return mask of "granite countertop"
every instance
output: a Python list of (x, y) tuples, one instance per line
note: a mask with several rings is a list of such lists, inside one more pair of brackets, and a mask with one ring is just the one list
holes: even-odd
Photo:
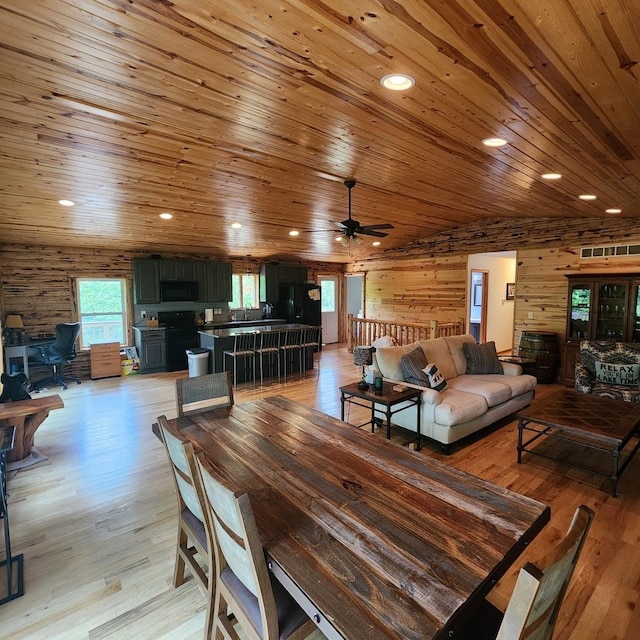
[(277, 323), (265, 325), (241, 326), (220, 328), (200, 329), (199, 334), (220, 338), (229, 337), (245, 333), (258, 333), (274, 331), (285, 331), (289, 329), (302, 328), (310, 328), (310, 325), (300, 324), (287, 324), (282, 321), (275, 322)]
[(262, 326), (276, 324), (285, 324), (287, 321), (283, 319), (263, 319), (245, 320), (225, 321), (209, 323), (197, 328), (206, 330), (220, 328), (248, 327), (249, 326)]

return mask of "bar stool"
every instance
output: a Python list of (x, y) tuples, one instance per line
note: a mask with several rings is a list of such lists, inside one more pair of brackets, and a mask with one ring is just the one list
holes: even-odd
[(301, 352), (302, 329), (289, 329), (284, 333), (284, 337), (280, 346), (280, 350), (283, 355), (284, 381), (286, 382), (287, 372), (292, 372), (294, 364), (296, 352), (301, 359), (300, 351)]
[(265, 359), (268, 364), (268, 371), (271, 377), (273, 377), (275, 363), (277, 367), (278, 382), (280, 382), (281, 371), (280, 350), (280, 340), (281, 332), (277, 331), (266, 331), (260, 333), (257, 342), (257, 346), (255, 349), (255, 356), (256, 360), (254, 366), (259, 366), (261, 379), (261, 387), (263, 383)]
[(233, 350), (227, 350), (223, 351), (223, 367), (226, 372), (227, 368), (227, 358), (231, 358), (233, 362), (233, 386), (237, 387), (237, 373), (239, 361), (250, 363), (250, 367), (245, 366), (246, 378), (250, 370), (255, 384), (255, 358), (256, 332), (243, 333), (235, 334)]
[[(313, 327), (302, 330), (300, 358), (300, 370), (301, 376), (303, 375), (307, 364), (307, 357), (310, 356), (313, 366), (313, 354), (316, 350), (320, 354), (321, 338), (321, 327)], [(320, 359), (318, 354), (318, 376), (319, 374), (319, 365)]]

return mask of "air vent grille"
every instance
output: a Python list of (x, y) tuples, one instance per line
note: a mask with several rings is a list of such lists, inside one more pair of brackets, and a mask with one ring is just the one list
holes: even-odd
[(581, 258), (583, 259), (604, 258), (619, 258), (640, 255), (640, 244), (632, 244), (630, 245), (616, 245), (610, 246), (588, 247), (581, 248)]

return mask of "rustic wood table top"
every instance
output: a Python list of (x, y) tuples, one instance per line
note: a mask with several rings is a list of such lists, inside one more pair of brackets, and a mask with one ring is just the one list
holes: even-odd
[(625, 443), (631, 438), (640, 423), (640, 404), (585, 394), (569, 389), (559, 389), (542, 399), (537, 400), (517, 414), (518, 418), (571, 432), (577, 435), (587, 434), (591, 438), (614, 445)]
[(279, 395), (168, 421), (171, 429), (192, 443), (226, 479), (249, 492), (265, 550), (309, 598), (343, 638), (379, 638), (410, 639), (443, 638), (460, 623), (477, 599), (482, 597), (549, 520), (549, 507), (350, 426), (325, 414)]

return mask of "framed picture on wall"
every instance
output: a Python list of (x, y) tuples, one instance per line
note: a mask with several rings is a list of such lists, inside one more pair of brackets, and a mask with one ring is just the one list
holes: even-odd
[(506, 286), (506, 300), (514, 300), (515, 298), (515, 283), (507, 283)]
[(482, 285), (480, 284), (475, 284), (473, 287), (473, 304), (474, 306), (478, 306), (482, 304)]

